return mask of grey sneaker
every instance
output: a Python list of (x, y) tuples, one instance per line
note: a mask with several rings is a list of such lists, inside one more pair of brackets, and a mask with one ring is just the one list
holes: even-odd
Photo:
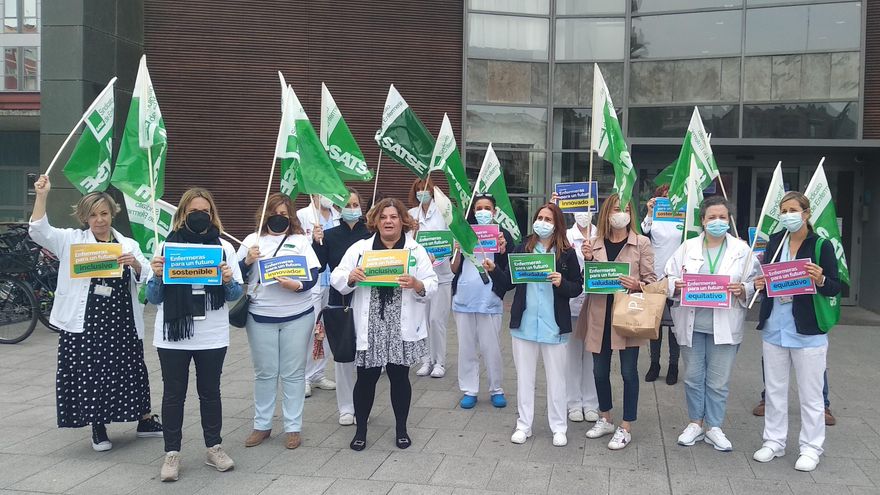
[(212, 447), (207, 450), (206, 464), (215, 468), (219, 471), (224, 472), (234, 468), (234, 462), (225, 452), (220, 444), (219, 444)]
[(177, 481), (179, 477), (180, 453), (177, 451), (171, 451), (166, 453), (165, 459), (160, 472), (160, 480), (163, 482), (170, 482)]

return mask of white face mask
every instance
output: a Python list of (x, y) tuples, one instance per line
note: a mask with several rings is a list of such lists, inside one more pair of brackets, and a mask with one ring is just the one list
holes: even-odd
[(622, 229), (626, 227), (630, 222), (630, 214), (625, 212), (619, 212), (613, 213), (610, 217), (610, 223), (613, 228), (618, 229)]
[(591, 224), (592, 217), (592, 213), (586, 212), (577, 212), (573, 214), (576, 223), (579, 227), (584, 228)]

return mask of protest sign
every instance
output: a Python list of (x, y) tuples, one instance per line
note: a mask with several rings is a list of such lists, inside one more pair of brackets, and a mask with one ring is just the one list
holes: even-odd
[(542, 282), (544, 283), (549, 282), (548, 275), (555, 271), (555, 257), (553, 253), (516, 253), (508, 256), (512, 284)]
[(622, 262), (584, 262), (584, 289), (586, 293), (608, 294), (626, 291), (618, 279), (622, 276), (629, 276), (630, 270), (630, 264)]
[(754, 253), (763, 253), (766, 249), (767, 244), (768, 242), (767, 238), (763, 235), (758, 236), (757, 242), (755, 238), (757, 231), (757, 227), (749, 227), (748, 234), (749, 232), (749, 245), (754, 245)]
[(598, 201), (598, 181), (586, 182), (560, 183), (555, 185), (555, 191), (557, 195), (557, 204), (562, 211), (566, 213), (585, 212), (590, 212), (594, 213), (598, 212), (597, 199)]
[(359, 282), (359, 285), (366, 286), (398, 286), (398, 277), (408, 273), (410, 253), (408, 249), (390, 249), (388, 250), (376, 250), (366, 251), (362, 258), (361, 266), (367, 278), (365, 281)]
[(285, 255), (267, 259), (259, 260), (258, 263), (261, 284), (266, 285), (277, 283), (277, 277), (287, 278), (300, 281), (311, 281), (311, 275), (306, 257), (299, 255)]
[(730, 308), (731, 302), (728, 286), (730, 282), (730, 277), (726, 275), (688, 274), (684, 274), (682, 278), (685, 285), (682, 291), (681, 306), (690, 307), (720, 309), (718, 308), (726, 309)]
[(682, 223), (685, 221), (687, 205), (683, 205), (679, 210), (673, 210), (669, 198), (659, 197), (655, 199), (652, 220), (655, 222), (673, 222)]
[(812, 261), (809, 259), (799, 259), (794, 261), (780, 262), (761, 265), (761, 271), (766, 278), (767, 296), (772, 297), (791, 296), (805, 294), (815, 294), (816, 290), (815, 283), (809, 275), (806, 269), (806, 265)]
[(222, 285), (222, 275), (219, 266), (223, 260), (223, 248), (219, 245), (208, 245), (177, 243), (165, 243), (164, 248), (165, 259), (163, 277), (163, 284)]
[(420, 231), (416, 234), (416, 241), (423, 246), (428, 253), (434, 256), (435, 260), (441, 260), (450, 257), (452, 254), (454, 239), (453, 233), (449, 230), (439, 231)]
[(474, 248), (474, 253), (496, 253), (499, 251), (498, 240), (500, 232), (498, 225), (473, 225), (472, 227), (479, 241), (479, 247)]
[(122, 245), (118, 243), (92, 243), (88, 244), (71, 244), (70, 249), (70, 278), (118, 278), (122, 276), (122, 268), (116, 260), (122, 255)]

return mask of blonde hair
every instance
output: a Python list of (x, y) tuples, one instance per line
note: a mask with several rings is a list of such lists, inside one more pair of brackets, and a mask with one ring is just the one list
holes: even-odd
[(197, 198), (203, 198), (210, 204), (210, 213), (212, 224), (221, 232), (223, 232), (222, 223), (212, 194), (206, 189), (197, 187), (189, 189), (183, 193), (179, 202), (178, 207), (174, 214), (172, 224), (175, 231), (179, 230), (185, 226), (186, 214), (186, 209), (191, 201)]
[(802, 193), (798, 191), (787, 191), (780, 202), (780, 206), (786, 202), (791, 200), (795, 200), (804, 211), (810, 211), (810, 202), (807, 196)]
[[(620, 204), (618, 193), (613, 193), (605, 199), (599, 213), (597, 223), (597, 235), (598, 239), (605, 239), (610, 232), (611, 232), (610, 219), (614, 206)], [(621, 205), (621, 211), (625, 212), (628, 205)], [(627, 231), (631, 230), (632, 222), (632, 215), (631, 220), (627, 227)]]
[(78, 220), (82, 225), (88, 225), (88, 220), (93, 211), (99, 207), (102, 203), (106, 203), (110, 211), (111, 219), (115, 218), (116, 214), (120, 212), (120, 208), (111, 195), (105, 192), (96, 191), (88, 194), (81, 198), (79, 202), (73, 206), (73, 211), (72, 216)]

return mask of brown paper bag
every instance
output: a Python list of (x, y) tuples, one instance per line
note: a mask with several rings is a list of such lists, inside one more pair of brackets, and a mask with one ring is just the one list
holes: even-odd
[(612, 328), (620, 337), (631, 338), (657, 339), (661, 320), (666, 303), (666, 282), (662, 280), (645, 286), (645, 292), (637, 293), (615, 293), (612, 317)]

